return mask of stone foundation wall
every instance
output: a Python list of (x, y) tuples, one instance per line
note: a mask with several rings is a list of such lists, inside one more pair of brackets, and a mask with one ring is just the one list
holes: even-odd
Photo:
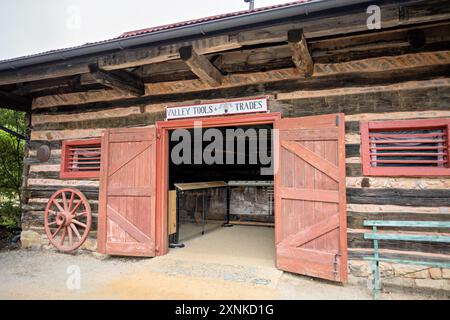
[[(33, 250), (57, 250), (50, 242), (47, 237), (45, 233), (41, 234), (35, 231), (30, 230), (26, 230), (21, 232), (21, 245), (22, 249)], [(97, 242), (96, 238), (90, 237), (86, 239), (86, 240), (78, 250), (84, 250), (92, 252), (96, 252), (97, 248)]]
[[(441, 291), (447, 291), (450, 298), (450, 269), (438, 268), (432, 268), (424, 266), (419, 266), (399, 264), (388, 263), (380, 262), (381, 280), (382, 288), (393, 288), (393, 287), (420, 291), (424, 290)], [(372, 279), (371, 262), (369, 261), (350, 260), (348, 265), (349, 279), (349, 284), (364, 285), (369, 289), (373, 289)]]

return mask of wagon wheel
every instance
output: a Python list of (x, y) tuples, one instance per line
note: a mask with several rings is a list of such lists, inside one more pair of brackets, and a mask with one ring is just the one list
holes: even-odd
[(79, 190), (66, 188), (55, 192), (49, 200), (45, 210), (45, 229), (48, 238), (53, 245), (61, 251), (68, 252), (75, 250), (83, 244), (87, 237), (90, 230), (91, 222), (91, 208), (85, 196)]

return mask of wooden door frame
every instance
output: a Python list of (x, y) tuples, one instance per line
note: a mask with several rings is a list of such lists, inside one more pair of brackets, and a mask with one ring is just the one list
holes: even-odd
[(168, 182), (169, 138), (168, 134), (170, 130), (179, 129), (189, 129), (194, 128), (194, 123), (201, 120), (203, 128), (214, 127), (237, 126), (268, 124), (274, 124), (277, 120), (281, 119), (281, 113), (277, 112), (271, 113), (250, 114), (234, 116), (225, 116), (201, 118), (191, 118), (178, 120), (158, 121), (156, 123), (157, 140), (156, 145), (156, 238), (156, 255), (165, 255), (168, 250), (168, 234), (167, 230), (168, 218), (167, 212)]

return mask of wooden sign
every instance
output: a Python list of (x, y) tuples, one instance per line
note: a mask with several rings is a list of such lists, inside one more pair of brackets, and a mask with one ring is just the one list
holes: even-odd
[(268, 112), (268, 97), (263, 98), (260, 98), (243, 100), (227, 101), (216, 103), (193, 105), (186, 106), (168, 107), (166, 109), (166, 120), (202, 117), (226, 115), (240, 114), (260, 112)]

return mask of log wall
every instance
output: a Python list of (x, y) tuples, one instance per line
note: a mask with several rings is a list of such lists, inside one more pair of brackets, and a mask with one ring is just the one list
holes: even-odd
[[(95, 239), (96, 233), (99, 181), (95, 179), (63, 180), (59, 178), (61, 143), (64, 139), (74, 139), (99, 137), (105, 128), (131, 127), (142, 127), (154, 125), (155, 121), (164, 119), (164, 106), (207, 102), (242, 97), (270, 95), (270, 111), (282, 113), (283, 117), (295, 117), (342, 112), (346, 114), (346, 143), (348, 242), (350, 259), (360, 259), (371, 252), (372, 242), (363, 239), (363, 219), (423, 220), (450, 221), (450, 177), (421, 178), (407, 177), (363, 177), (361, 170), (359, 120), (380, 120), (425, 119), (450, 117), (450, 78), (438, 78), (429, 80), (406, 81), (393, 84), (310, 90), (300, 90), (296, 82), (286, 83), (283, 87), (278, 83), (256, 89), (252, 86), (225, 90), (221, 89), (200, 93), (200, 100), (181, 100), (179, 95), (174, 96), (172, 101), (158, 103), (126, 101), (119, 100), (100, 104), (96, 102), (78, 105), (70, 108), (59, 107), (37, 108), (33, 111), (31, 137), (28, 156), (26, 162), (29, 166), (25, 211), (23, 215), (23, 229), (36, 231), (43, 235), (43, 211), (48, 199), (55, 190), (64, 187), (76, 187), (86, 194), (93, 208), (94, 216), (94, 226), (91, 238)], [(446, 244), (428, 244), (386, 241), (381, 243), (381, 248), (391, 255), (408, 255), (443, 258), (450, 253), (450, 246)], [(50, 160), (44, 164), (36, 160), (36, 148), (43, 143), (50, 145), (52, 150)]]

